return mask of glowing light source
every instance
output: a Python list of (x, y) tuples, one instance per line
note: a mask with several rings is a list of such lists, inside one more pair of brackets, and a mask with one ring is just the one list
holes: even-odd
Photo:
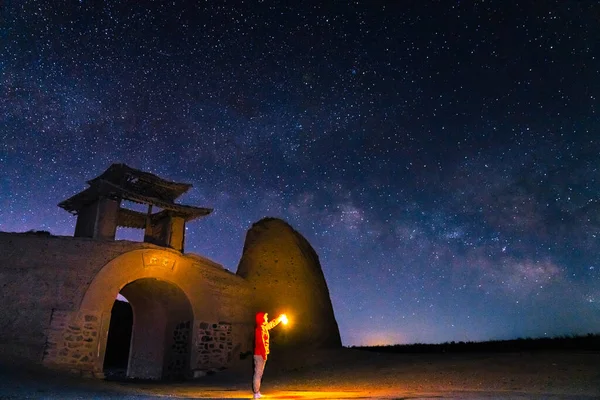
[(288, 319), (286, 315), (287, 314), (282, 314), (281, 316), (281, 320), (284, 325), (288, 323)]

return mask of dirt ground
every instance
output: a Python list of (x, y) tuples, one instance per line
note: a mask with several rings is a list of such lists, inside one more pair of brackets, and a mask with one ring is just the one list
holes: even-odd
[[(265, 399), (550, 399), (600, 399), (600, 352), (555, 351), (489, 354), (385, 354), (348, 349), (305, 352), (299, 354), (272, 353), (267, 364), (262, 390)], [(66, 376), (49, 371), (4, 364), (0, 369), (0, 399), (169, 399), (231, 399), (250, 398), (251, 365), (250, 360), (237, 368), (190, 381), (175, 383), (147, 382), (119, 382)]]

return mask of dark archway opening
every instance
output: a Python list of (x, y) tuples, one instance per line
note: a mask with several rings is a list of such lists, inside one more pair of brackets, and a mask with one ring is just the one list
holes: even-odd
[[(187, 378), (190, 372), (190, 361), (193, 326), (193, 313), (191, 305), (185, 293), (175, 284), (154, 278), (142, 278), (125, 285), (121, 290), (120, 295), (126, 298), (130, 306), (131, 316), (128, 323), (120, 314), (124, 306), (115, 302), (107, 339), (104, 368), (106, 379), (167, 380), (181, 380)], [(125, 347), (127, 324), (129, 324), (129, 339)], [(125, 364), (125, 371), (121, 368)]]
[(133, 324), (133, 311), (131, 305), (124, 298), (120, 297), (115, 301), (111, 311), (111, 317), (103, 368), (105, 376), (107, 380), (118, 380), (126, 378), (130, 349), (131, 339)]

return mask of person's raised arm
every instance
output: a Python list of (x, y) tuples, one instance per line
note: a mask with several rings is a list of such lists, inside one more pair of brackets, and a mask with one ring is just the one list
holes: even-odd
[(269, 330), (275, 327), (276, 326), (285, 319), (285, 314), (280, 314), (276, 319), (272, 320), (267, 323), (267, 329)]

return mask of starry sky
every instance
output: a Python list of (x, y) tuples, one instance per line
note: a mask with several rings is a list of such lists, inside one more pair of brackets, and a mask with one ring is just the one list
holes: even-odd
[[(308, 239), (320, 257), (344, 345), (434, 343), (600, 333), (600, 6), (594, 1), (296, 1), (61, 1), (5, 1), (0, 4), (0, 231), (47, 230), (56, 235), (73, 235), (75, 218), (56, 205), (86, 187), (88, 181), (117, 161), (194, 187), (177, 201), (215, 209), (210, 216), (187, 224), (186, 251), (203, 255), (236, 272), (247, 228), (265, 216), (283, 218)], [(142, 231), (119, 229), (118, 238), (142, 240)]]

